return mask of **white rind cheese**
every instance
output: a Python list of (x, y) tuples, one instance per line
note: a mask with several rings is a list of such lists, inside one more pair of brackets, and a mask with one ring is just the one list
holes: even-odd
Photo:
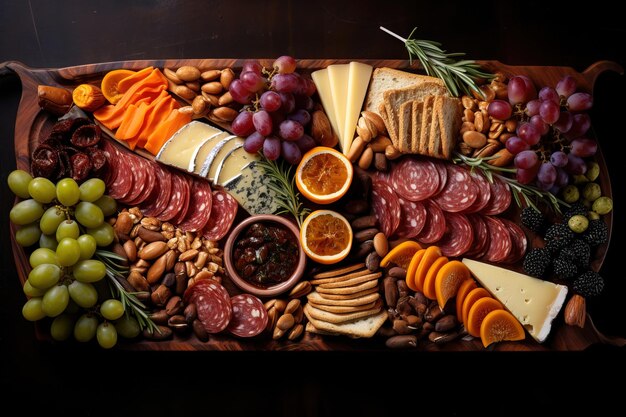
[[(213, 182), (217, 182), (217, 174), (224, 161), (228, 156), (233, 149), (237, 147), (243, 147), (244, 139), (240, 137), (235, 136), (227, 138), (226, 142), (222, 144), (218, 151), (215, 155), (211, 163), (208, 171), (205, 176), (209, 181)], [(215, 150), (221, 144), (219, 144), (213, 149)]]
[(485, 288), (515, 316), (534, 339), (541, 343), (546, 339), (550, 332), (552, 322), (561, 309), (568, 291), (566, 286), (556, 284), (492, 265), (468, 259), (461, 260), (468, 268), (481, 285)]
[(228, 142), (233, 140), (238, 137), (231, 135), (225, 137), (215, 144), (210, 150), (204, 162), (200, 171), (200, 176), (205, 177), (211, 181), (213, 179), (209, 177), (209, 173), (212, 167), (213, 163), (216, 159), (217, 155)]
[(220, 130), (203, 122), (193, 121), (182, 127), (172, 135), (159, 151), (155, 158), (157, 161), (183, 169), (189, 172), (194, 172), (196, 167), (196, 157), (200, 148), (213, 137), (223, 131)]
[(207, 141), (202, 146), (198, 151), (195, 160), (195, 168), (194, 173), (199, 175), (206, 160), (213, 147), (223, 139), (231, 135), (227, 132), (221, 131), (221, 132), (213, 136)]

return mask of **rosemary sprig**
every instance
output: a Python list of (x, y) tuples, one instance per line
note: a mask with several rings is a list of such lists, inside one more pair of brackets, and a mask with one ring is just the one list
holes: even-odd
[(120, 263), (124, 261), (122, 257), (112, 252), (104, 250), (97, 250), (95, 256), (105, 264), (107, 277), (109, 278), (109, 283), (112, 294), (122, 302), (126, 314), (134, 317), (142, 330), (147, 329), (151, 332), (160, 332), (157, 326), (149, 317), (147, 312), (147, 308), (136, 296), (137, 292), (133, 292), (125, 278), (124, 274), (128, 272), (128, 268)]
[(428, 40), (411, 39), (416, 29), (415, 27), (406, 40), (395, 33), (381, 26), (380, 29), (400, 40), (404, 43), (408, 51), (411, 64), (414, 58), (418, 59), (424, 68), (428, 75), (437, 77), (443, 80), (450, 94), (456, 97), (462, 94), (472, 95), (472, 90), (481, 96), (484, 96), (476, 83), (477, 79), (484, 79), (488, 81), (494, 78), (494, 75), (481, 70), (479, 65), (474, 60), (457, 60), (457, 57), (462, 57), (466, 53), (449, 53), (442, 49), (440, 43)]
[(304, 220), (310, 210), (304, 207), (298, 198), (300, 194), (296, 191), (295, 180), (295, 176), (291, 176), (291, 165), (286, 166), (285, 161), (281, 160), (280, 163), (266, 158), (261, 154), (261, 160), (257, 162), (258, 166), (262, 167), (270, 178), (270, 182), (267, 187), (274, 191), (278, 200), (277, 202), (281, 209), (274, 214), (281, 214), (290, 213), (296, 220), (300, 228)]

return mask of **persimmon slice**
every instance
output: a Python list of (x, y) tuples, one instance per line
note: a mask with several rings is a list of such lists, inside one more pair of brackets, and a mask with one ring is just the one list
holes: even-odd
[(523, 327), (519, 322), (512, 314), (505, 310), (495, 310), (487, 314), (481, 324), (480, 331), (480, 335), (484, 348), (496, 342), (505, 341), (517, 341), (525, 339), (525, 333)]

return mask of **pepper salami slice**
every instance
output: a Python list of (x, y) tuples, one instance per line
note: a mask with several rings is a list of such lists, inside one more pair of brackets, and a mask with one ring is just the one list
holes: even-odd
[(185, 204), (185, 198), (188, 198), (188, 185), (185, 178), (180, 174), (174, 171), (169, 171), (172, 183), (171, 188), (171, 192), (169, 200), (165, 202), (166, 208), (159, 214), (157, 218), (162, 221), (169, 221), (177, 216), (183, 208)]
[(443, 256), (452, 257), (460, 256), (467, 252), (472, 246), (474, 235), (473, 229), (471, 223), (465, 215), (461, 213), (445, 213), (446, 223), (446, 231), (438, 243)]
[(471, 178), (469, 170), (453, 164), (446, 164), (447, 176), (447, 183), (445, 187), (434, 199), (442, 210), (449, 212), (460, 212), (465, 210), (471, 206), (476, 200), (478, 195), (478, 187)]
[(439, 176), (439, 186), (435, 193), (433, 197), (439, 194), (445, 187), (447, 183), (447, 173), (446, 164), (439, 160), (432, 160), (433, 163), (438, 172)]
[(498, 177), (494, 176), (493, 178), (494, 182), (490, 183), (491, 189), (491, 197), (489, 202), (485, 208), (481, 212), (482, 214), (489, 215), (497, 215), (507, 210), (511, 203), (512, 197), (509, 185)]
[(190, 194), (189, 208), (184, 220), (177, 226), (184, 231), (195, 232), (204, 228), (209, 220), (212, 209), (212, 191), (208, 181), (196, 179), (193, 179)]
[(171, 174), (166, 170), (157, 164), (154, 164), (155, 178), (155, 185), (152, 192), (144, 201), (145, 205), (142, 209), (145, 216), (157, 217), (158, 218), (167, 207), (170, 200), (173, 180)]
[(401, 207), (397, 196), (389, 184), (376, 179), (372, 181), (372, 205), (381, 227), (381, 231), (388, 237), (392, 235), (399, 226), (401, 218)]
[(153, 190), (156, 184), (156, 171), (155, 169), (156, 163), (147, 160), (143, 158), (139, 158), (139, 167), (143, 172), (145, 177), (143, 181), (144, 185), (140, 188), (142, 189), (135, 199), (131, 199), (125, 203), (130, 206), (139, 205), (145, 201), (149, 197)]
[(510, 220), (501, 218), (500, 220), (504, 223), (508, 230), (510, 234), (512, 244), (512, 248), (510, 253), (508, 257), (502, 261), (505, 263), (514, 263), (520, 260), (525, 255), (527, 247), (527, 238), (522, 228)]
[(483, 259), (492, 262), (502, 262), (511, 254), (512, 245), (511, 236), (507, 227), (499, 218), (495, 217), (485, 216), (484, 219), (488, 227), (490, 239), (489, 245)]
[(483, 216), (479, 214), (468, 214), (467, 216), (472, 225), (474, 233), (474, 237), (472, 247), (465, 254), (466, 257), (481, 258), (486, 253), (489, 243), (489, 230)]
[(109, 187), (109, 191), (108, 192), (109, 196), (119, 201), (125, 198), (133, 188), (133, 178), (132, 169), (128, 162), (128, 158), (114, 147), (115, 154), (114, 158), (118, 159), (112, 168), (116, 170), (115, 177)]
[(407, 200), (399, 196), (398, 198), (401, 208), (401, 220), (399, 226), (395, 232), (395, 236), (399, 238), (413, 238), (419, 234), (423, 228), (426, 222), (427, 216), (426, 208), (422, 202), (416, 202)]
[(102, 178), (105, 183), (107, 190), (110, 190), (110, 186), (114, 181), (117, 174), (116, 167), (116, 160), (117, 154), (112, 144), (110, 144), (109, 140), (102, 140), (102, 151), (106, 158), (106, 166), (103, 173)]
[(232, 310), (232, 316), (227, 329), (231, 334), (241, 337), (253, 337), (263, 332), (267, 326), (268, 320), (268, 315), (264, 305), (259, 298), (250, 294), (240, 294), (231, 298)]
[(491, 196), (491, 187), (489, 182), (485, 176), (478, 171), (470, 172), (470, 174), (472, 179), (478, 187), (478, 195), (474, 203), (470, 207), (465, 210), (465, 213), (475, 213), (480, 211), (486, 207), (489, 204)]
[(147, 175), (145, 168), (141, 161), (142, 158), (134, 155), (127, 155), (125, 161), (131, 168), (131, 174), (133, 178), (133, 187), (125, 197), (119, 200), (124, 204), (128, 204), (139, 197), (145, 187)]
[(391, 176), (391, 183), (394, 190), (401, 196), (412, 201), (422, 201), (432, 196), (437, 192), (439, 185), (440, 177), (434, 163), (428, 160), (405, 157), (393, 170)]
[(229, 325), (232, 315), (232, 306), (230, 297), (226, 289), (220, 284), (212, 279), (204, 279), (197, 282), (185, 291), (184, 299), (187, 304), (196, 304), (197, 316), (206, 331), (211, 334), (218, 333), (224, 330)]
[(443, 212), (436, 202), (430, 200), (426, 200), (423, 202), (426, 209), (427, 215), (427, 220), (421, 232), (416, 238), (420, 243), (433, 243), (439, 241), (446, 231), (446, 219)]
[(214, 190), (213, 193), (211, 214), (203, 231), (203, 237), (210, 240), (217, 241), (223, 238), (228, 233), (237, 214), (238, 208), (238, 201), (227, 192), (223, 190)]
[(190, 205), (192, 184), (193, 178), (180, 174), (183, 180), (183, 197), (182, 204), (180, 210), (177, 215), (171, 219), (172, 224), (178, 225), (182, 223), (186, 216), (189, 211)]

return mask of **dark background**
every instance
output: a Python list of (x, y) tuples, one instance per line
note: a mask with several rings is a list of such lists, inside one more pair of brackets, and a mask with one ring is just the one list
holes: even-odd
[[(604, 409), (621, 401), (608, 393), (609, 379), (623, 380), (625, 350), (595, 345), (585, 352), (544, 354), (438, 354), (414, 352), (256, 353), (109, 352), (98, 349), (49, 346), (35, 341), (33, 327), (20, 316), (24, 300), (11, 256), (7, 216), (13, 199), (6, 186), (6, 175), (14, 168), (13, 131), (20, 90), (18, 78), (0, 76), (0, 220), (1, 261), (0, 266), (0, 398), (17, 402), (26, 410), (47, 409), (82, 415), (120, 414), (185, 415), (198, 408), (203, 414), (248, 415), (392, 415), (408, 404), (413, 413), (434, 412), (441, 415), (463, 415), (477, 411), (487, 415), (531, 414), (539, 411), (576, 409), (583, 403)], [(405, 37), (417, 25), (416, 38), (439, 40), (448, 51), (465, 51), (470, 59), (496, 59), (508, 64), (571, 66), (580, 72), (597, 60), (612, 60), (626, 66), (624, 20), (608, 1), (583, 2), (580, 9), (568, 2), (428, 1), (178, 1), (172, 0), (42, 1), (1, 0), (0, 5), (0, 62), (18, 60), (32, 67), (60, 67), (119, 60), (175, 58), (272, 58), (286, 53), (298, 58), (407, 58), (403, 45), (378, 29), (381, 24)], [(590, 302), (589, 310), (598, 329), (607, 335), (626, 336), (623, 295), (626, 288), (619, 245), (624, 234), (623, 210), (624, 76), (606, 72), (597, 80), (592, 120), (610, 171), (616, 210), (612, 242), (602, 272), (608, 282), (602, 300)]]

